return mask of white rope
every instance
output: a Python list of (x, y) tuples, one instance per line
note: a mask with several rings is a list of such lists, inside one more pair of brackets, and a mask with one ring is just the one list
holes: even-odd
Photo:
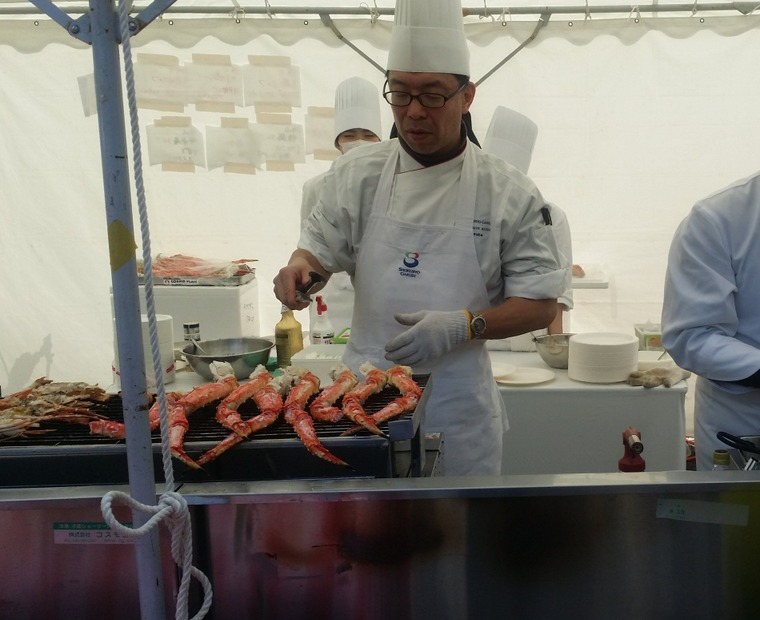
[(374, 7), (370, 7), (366, 2), (362, 2), (358, 5), (362, 8), (366, 8), (370, 14), (370, 21), (371, 25), (375, 24), (379, 18), (380, 14), (378, 9), (376, 0), (373, 0)]
[[(171, 550), (174, 561), (181, 569), (182, 573), (178, 590), (175, 616), (176, 620), (188, 620), (188, 611), (190, 578), (194, 577), (201, 583), (204, 593), (204, 599), (201, 608), (192, 620), (202, 620), (208, 612), (212, 602), (213, 594), (210, 582), (204, 573), (192, 565), (193, 554), (191, 520), (186, 501), (180, 494), (173, 491), (174, 484), (172, 458), (169, 441), (167, 405), (154, 305), (152, 267), (149, 230), (142, 172), (142, 160), (130, 38), (128, 7), (129, 0), (119, 0), (120, 35), (122, 40), (126, 85), (134, 160), (134, 173), (143, 246), (144, 280), (150, 341), (160, 413), (162, 459), (166, 485), (157, 505), (151, 506), (138, 502), (127, 494), (115, 491), (108, 492), (101, 500), (101, 511), (108, 526), (131, 539), (147, 535), (164, 518), (171, 533)], [(122, 503), (153, 516), (139, 528), (131, 528), (119, 523), (112, 513), (113, 502)]]
[[(179, 591), (185, 600), (182, 606), (178, 595), (176, 620), (188, 620), (187, 595), (191, 577), (195, 577), (201, 584), (204, 592), (204, 601), (202, 607), (192, 620), (201, 620), (207, 614), (212, 602), (213, 594), (211, 583), (203, 572), (192, 565), (192, 533), (190, 516), (185, 498), (181, 494), (174, 492), (165, 493), (160, 496), (158, 505), (152, 506), (140, 503), (125, 493), (110, 490), (101, 500), (101, 511), (108, 526), (127, 538), (136, 538), (149, 534), (163, 519), (167, 520), (166, 524), (171, 533), (171, 550), (174, 561), (182, 569), (182, 573)], [(153, 516), (138, 528), (130, 528), (120, 523), (113, 514), (112, 505), (116, 503), (125, 504), (133, 510), (139, 510)]]

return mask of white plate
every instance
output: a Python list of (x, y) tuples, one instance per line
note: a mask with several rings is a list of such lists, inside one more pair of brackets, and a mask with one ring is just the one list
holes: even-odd
[(549, 381), (555, 378), (555, 373), (547, 369), (528, 367), (517, 367), (515, 371), (507, 375), (502, 375), (495, 378), (498, 385), (513, 386), (523, 386), (539, 384)]
[(495, 378), (504, 377), (513, 373), (517, 370), (517, 366), (513, 364), (505, 363), (492, 363), (492, 371)]

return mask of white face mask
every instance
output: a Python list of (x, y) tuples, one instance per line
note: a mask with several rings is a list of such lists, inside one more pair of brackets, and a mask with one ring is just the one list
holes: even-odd
[(348, 142), (341, 143), (340, 147), (343, 154), (357, 147), (369, 144), (376, 143), (373, 141), (359, 139)]

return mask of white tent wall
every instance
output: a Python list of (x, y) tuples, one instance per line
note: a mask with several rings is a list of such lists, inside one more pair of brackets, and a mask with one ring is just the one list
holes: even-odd
[[(633, 323), (659, 319), (667, 251), (674, 229), (696, 200), (758, 168), (760, 120), (753, 113), (760, 96), (755, 64), (760, 37), (755, 16), (657, 17), (583, 20), (554, 17), (532, 42), (479, 86), (472, 112), (475, 132), (482, 140), (495, 105), (506, 105), (525, 113), (538, 123), (539, 135), (530, 172), (547, 199), (565, 209), (572, 227), (575, 263), (605, 266), (611, 276), (609, 289), (577, 290), (571, 325), (574, 331), (605, 329), (631, 331)], [(29, 18), (0, 20), (0, 206), (3, 215), (0, 230), (0, 385), (4, 394), (21, 389), (38, 376), (110, 385), (113, 344), (109, 265), (97, 117), (84, 115), (77, 79), (93, 72), (91, 48), (70, 38), (61, 27), (40, 16), (37, 27)], [(302, 182), (329, 166), (309, 155), (290, 172), (257, 171), (254, 176), (199, 168), (193, 173), (164, 172), (143, 153), (145, 182), (153, 254), (182, 252), (210, 258), (257, 258), (261, 333), (271, 333), (280, 311), (270, 283), (297, 243)], [(288, 56), (301, 72), (302, 106), (293, 110), (293, 122), (302, 124), (306, 106), (332, 106), (334, 88), (344, 78), (359, 74), (382, 87), (382, 73), (342, 43), (315, 17), (307, 26), (303, 19), (194, 19), (176, 17), (155, 22), (131, 41), (135, 53), (170, 54), (191, 63), (193, 54), (227, 54), (234, 64), (247, 64), (249, 54)], [(467, 19), (474, 80), (480, 79), (531, 34), (536, 17), (511, 22)], [(342, 32), (380, 66), (385, 62), (391, 19), (335, 20)], [(221, 115), (196, 111), (186, 108), (196, 127), (218, 126)], [(165, 113), (140, 108), (141, 139), (146, 143), (145, 128)], [(391, 130), (391, 113), (383, 106), (383, 131)], [(256, 119), (252, 108), (238, 108), (234, 115)], [(297, 317), (308, 327), (306, 311)]]

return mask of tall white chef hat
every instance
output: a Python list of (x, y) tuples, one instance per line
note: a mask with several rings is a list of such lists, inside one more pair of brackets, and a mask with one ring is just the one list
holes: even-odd
[(489, 125), (482, 149), (503, 159), (525, 174), (529, 168), (538, 131), (537, 125), (525, 115), (503, 106), (498, 106), (495, 110)]
[(463, 15), (461, 0), (397, 0), (395, 11), (395, 19), (391, 37), (387, 66), (387, 70), (410, 72), (450, 73), (470, 76), (469, 52), (464, 32)]
[(335, 98), (334, 140), (337, 148), (337, 137), (345, 131), (358, 128), (372, 131), (378, 138), (382, 137), (380, 106), (380, 95), (377, 87), (367, 80), (359, 77), (352, 77), (340, 83), (336, 89)]

